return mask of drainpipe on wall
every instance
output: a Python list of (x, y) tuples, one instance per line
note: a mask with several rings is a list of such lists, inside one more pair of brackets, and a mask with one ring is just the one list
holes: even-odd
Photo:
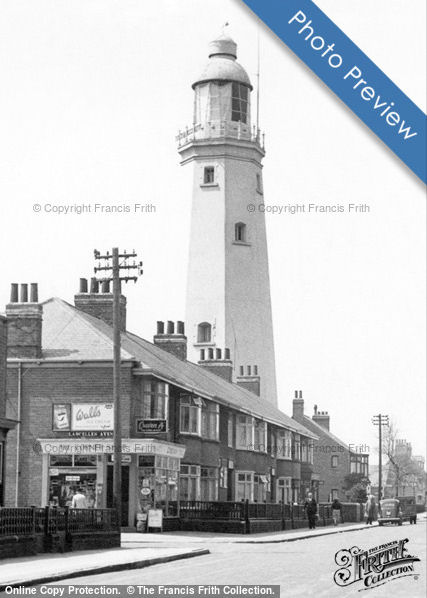
[(18, 507), (19, 475), (20, 448), (20, 436), (21, 422), (20, 424), (21, 416), (21, 410), (22, 388), (22, 362), (20, 361), (18, 365), (18, 385), (17, 383), (18, 398), (17, 417), (18, 423), (16, 429), (17, 436), (16, 447), (16, 462), (15, 485), (15, 507)]

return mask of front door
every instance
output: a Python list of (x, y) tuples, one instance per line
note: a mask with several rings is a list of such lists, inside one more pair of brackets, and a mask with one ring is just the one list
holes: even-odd
[[(122, 502), (121, 525), (125, 527), (129, 525), (128, 517), (129, 507), (129, 465), (122, 465), (121, 472), (121, 500)], [(107, 468), (107, 508), (113, 508), (113, 465), (109, 464)]]

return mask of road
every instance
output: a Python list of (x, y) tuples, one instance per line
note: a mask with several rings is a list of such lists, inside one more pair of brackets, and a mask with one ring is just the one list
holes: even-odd
[[(337, 586), (333, 580), (334, 573), (338, 568), (334, 561), (335, 553), (342, 549), (357, 546), (362, 549), (368, 549), (397, 540), (408, 538), (408, 553), (422, 560), (414, 564), (416, 576), (411, 575), (400, 579), (394, 579), (376, 587), (367, 596), (374, 598), (392, 597), (412, 598), (425, 597), (425, 542), (426, 524), (424, 520), (415, 525), (372, 527), (361, 530), (290, 542), (261, 544), (213, 543), (207, 538), (205, 544), (188, 544), (189, 547), (208, 547), (212, 554), (187, 560), (172, 562), (141, 569), (90, 576), (59, 582), (63, 584), (133, 584), (137, 585), (152, 584), (280, 584), (282, 597), (305, 597), (328, 598), (361, 595), (358, 590), (365, 587), (360, 583), (344, 588)], [(256, 539), (248, 535), (248, 541)]]

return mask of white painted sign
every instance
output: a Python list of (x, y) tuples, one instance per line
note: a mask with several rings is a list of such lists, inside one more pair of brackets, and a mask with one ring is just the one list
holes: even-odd
[(72, 431), (112, 431), (114, 428), (114, 411), (112, 403), (97, 403), (83, 404), (73, 403), (71, 409), (71, 427)]
[(163, 517), (163, 511), (160, 509), (149, 509), (148, 512), (148, 521), (147, 528), (158, 528), (162, 529)]

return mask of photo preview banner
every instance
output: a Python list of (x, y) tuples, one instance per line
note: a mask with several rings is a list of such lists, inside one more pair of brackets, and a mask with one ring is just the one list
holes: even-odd
[(426, 116), (422, 110), (379, 68), (370, 60), (367, 55), (310, 0), (243, 0), (248, 7), (373, 131), (425, 184), (427, 159), (426, 142)]

